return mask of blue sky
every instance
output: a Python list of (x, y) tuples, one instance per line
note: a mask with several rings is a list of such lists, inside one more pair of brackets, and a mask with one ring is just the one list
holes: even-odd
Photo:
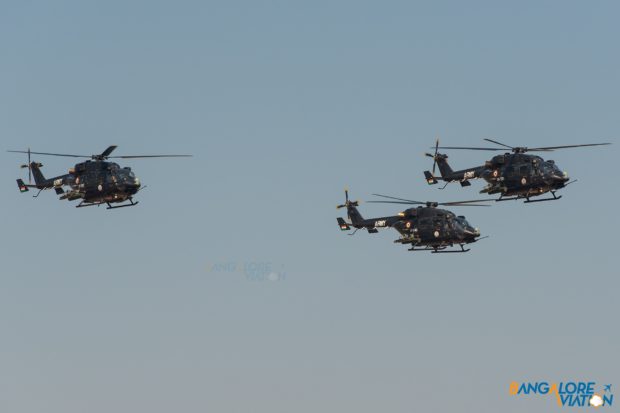
[[(192, 153), (190, 160), (136, 160), (129, 163), (148, 188), (140, 194), (140, 206), (114, 211), (97, 208), (78, 209), (47, 191), (36, 200), (18, 192), (14, 179), (24, 176), (22, 156), (2, 154), (3, 198), (0, 293), (0, 405), (9, 412), (200, 411), (237, 412), (395, 411), (551, 411), (552, 400), (509, 398), (507, 385), (514, 380), (593, 380), (620, 386), (617, 323), (619, 286), (616, 265), (619, 196), (612, 178), (618, 158), (620, 67), (616, 2), (369, 2), (365, 1), (259, 2), (19, 1), (0, 4), (0, 133), (4, 148), (97, 154), (111, 144), (119, 145), (118, 154)], [(578, 182), (566, 189), (562, 201), (530, 205), (515, 203), (457, 210), (489, 237), (464, 255), (414, 255), (392, 242), (397, 233), (342, 235), (335, 223), (345, 184), (356, 199), (369, 200), (374, 192), (423, 200), (445, 201), (476, 198), (482, 183), (439, 191), (424, 184), (422, 171), (432, 166), (422, 155), (438, 135), (445, 145), (478, 145), (487, 136), (515, 145), (540, 146), (609, 141), (612, 147), (558, 151), (549, 155)], [(487, 154), (451, 151), (449, 160), (455, 169), (480, 164)], [(50, 176), (66, 172), (72, 159), (44, 158), (44, 173)], [(398, 206), (361, 204), (364, 216), (398, 213)], [(253, 268), (266, 268), (277, 276), (254, 276)]]

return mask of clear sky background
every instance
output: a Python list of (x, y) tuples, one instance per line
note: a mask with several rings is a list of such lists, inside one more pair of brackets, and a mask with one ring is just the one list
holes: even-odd
[[(620, 64), (618, 2), (530, 1), (515, 2), (205, 1), (4, 1), (0, 3), (0, 132), (2, 148), (98, 154), (111, 144), (119, 145), (117, 154), (192, 153), (193, 159), (128, 161), (147, 188), (139, 194), (140, 206), (111, 211), (100, 208), (77, 209), (48, 190), (37, 199), (19, 193), (14, 179), (25, 176), (20, 155), (1, 153), (2, 201), (0, 248), (0, 410), (7, 413), (192, 412), (411, 412), (415, 411), (546, 412), (558, 410), (551, 398), (515, 398), (507, 395), (510, 381), (593, 380), (620, 388), (618, 244), (618, 192)], [(564, 190), (562, 201), (537, 204), (504, 203), (488, 208), (454, 208), (490, 238), (474, 245), (468, 254), (443, 255), (417, 254), (392, 243), (397, 233), (344, 235), (335, 223), (345, 184), (356, 198), (367, 200), (376, 192), (422, 200), (448, 201), (480, 197), (481, 181), (466, 189), (454, 184), (443, 191), (425, 185), (422, 172), (432, 164), (422, 156), (438, 135), (446, 145), (480, 145), (487, 136), (515, 145), (540, 146), (609, 141), (613, 147), (562, 150), (547, 155), (579, 182)], [(482, 163), (490, 153), (451, 151), (451, 166), (462, 168)], [(41, 157), (48, 177), (66, 172), (73, 160)], [(365, 217), (399, 212), (398, 206), (361, 204)]]

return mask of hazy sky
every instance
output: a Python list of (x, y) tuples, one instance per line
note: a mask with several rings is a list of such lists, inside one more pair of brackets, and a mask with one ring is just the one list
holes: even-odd
[[(22, 155), (1, 153), (2, 198), (0, 247), (0, 411), (13, 413), (186, 412), (550, 412), (558, 409), (550, 398), (510, 398), (507, 387), (511, 381), (591, 380), (620, 387), (618, 244), (617, 179), (620, 79), (618, 3), (613, 1), (429, 2), (393, 1), (226, 1), (6, 1), (0, 2), (0, 148), (97, 154), (113, 143), (121, 154), (192, 153), (191, 160), (136, 160), (129, 163), (148, 188), (139, 194), (140, 206), (112, 211), (97, 207), (77, 209), (48, 190), (37, 199), (19, 193), (14, 179), (25, 176)], [(540, 146), (609, 141), (613, 147), (562, 150), (548, 155), (579, 181), (563, 191), (562, 201), (537, 204), (504, 203), (488, 208), (454, 208), (490, 238), (474, 245), (469, 254), (437, 255), (412, 253), (394, 243), (396, 231), (348, 236), (337, 229), (335, 205), (343, 201), (343, 186), (348, 185), (354, 198), (369, 200), (373, 191), (421, 200), (447, 201), (476, 198), (483, 182), (464, 188), (454, 184), (442, 192), (425, 184), (422, 172), (432, 164), (422, 156), (437, 136), (447, 145), (480, 145), (487, 136), (515, 145)], [(488, 153), (451, 151), (450, 162), (456, 169), (483, 163)], [(64, 173), (74, 160), (40, 157), (46, 176)], [(398, 213), (398, 206), (361, 204), (364, 216)]]

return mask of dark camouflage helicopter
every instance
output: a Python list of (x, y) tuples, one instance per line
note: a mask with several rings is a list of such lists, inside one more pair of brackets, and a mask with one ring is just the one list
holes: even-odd
[[(611, 143), (602, 143), (541, 147), (530, 148), (524, 147), (514, 147), (489, 139), (484, 139), (504, 148), (474, 147), (440, 147), (437, 139), (434, 154), (426, 153), (425, 155), (434, 159), (432, 171), (424, 171), (425, 177), (428, 184), (436, 184), (438, 179), (435, 175), (435, 167), (439, 167), (441, 179), (447, 183), (458, 181), (463, 186), (471, 186), (470, 179), (482, 178), (489, 184), (479, 193), (500, 194), (499, 201), (524, 199), (526, 203), (561, 199), (561, 196), (556, 196), (555, 192), (571, 183), (567, 173), (560, 170), (553, 160), (544, 160), (541, 156), (530, 155), (526, 152), (548, 152), (558, 149), (607, 145)], [(454, 172), (447, 162), (448, 155), (438, 153), (438, 149), (448, 149), (490, 151), (505, 151), (509, 148), (513, 153), (508, 152), (495, 156), (483, 165)], [(531, 200), (530, 198), (547, 193), (551, 193), (552, 197), (541, 199)]]
[[(450, 206), (490, 206), (479, 203), (493, 200), (476, 200), (440, 203), (436, 202), (422, 202), (398, 198), (377, 194), (373, 195), (389, 199), (391, 201), (367, 201), (371, 203), (388, 203), (412, 205), (418, 205), (392, 216), (364, 219), (358, 210), (359, 201), (349, 201), (348, 190), (345, 189), (345, 203), (337, 206), (338, 209), (346, 207), (350, 223), (339, 217), (337, 221), (342, 231), (349, 231), (352, 226), (356, 230), (348, 235), (353, 235), (358, 230), (364, 228), (370, 233), (377, 233), (379, 228), (393, 228), (399, 232), (401, 236), (393, 243), (412, 244), (408, 251), (430, 251), (434, 253), (460, 253), (470, 251), (463, 246), (480, 240), (480, 231), (470, 225), (464, 216), (457, 216), (450, 211), (436, 208), (441, 205)], [(461, 249), (451, 250), (446, 249), (457, 245)]]
[[(7, 151), (11, 152), (28, 154), (28, 163), (20, 167), (29, 169), (29, 183), (27, 184), (21, 179), (17, 179), (17, 183), (21, 192), (27, 192), (31, 187), (39, 190), (35, 198), (44, 190), (53, 188), (61, 200), (71, 201), (80, 199), (81, 201), (76, 207), (82, 207), (106, 204), (108, 209), (135, 206), (139, 201), (134, 202), (133, 197), (141, 188), (140, 181), (129, 167), (121, 167), (116, 163), (106, 161), (111, 158), (125, 159), (148, 158), (187, 157), (192, 155), (145, 155), (123, 156), (109, 156), (118, 146), (110, 146), (100, 154), (90, 156), (41, 152), (23, 151)], [(80, 158), (92, 158), (83, 162), (78, 163), (66, 174), (47, 179), (41, 172), (42, 163), (31, 161), (31, 154)], [(113, 204), (126, 202), (130, 202), (119, 206)], [(33, 176), (35, 184), (31, 184)], [(62, 187), (68, 187), (67, 192)]]

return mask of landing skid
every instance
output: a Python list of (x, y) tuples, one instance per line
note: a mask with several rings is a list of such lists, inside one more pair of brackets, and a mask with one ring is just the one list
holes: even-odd
[(138, 201), (135, 202), (130, 198), (127, 200), (131, 203), (127, 204), (120, 205), (114, 206), (112, 205), (108, 202), (87, 202), (83, 201), (75, 207), (80, 208), (92, 206), (99, 206), (104, 204), (108, 205), (106, 209), (115, 209), (119, 208), (135, 206), (140, 202)]
[(562, 198), (562, 196), (556, 196), (555, 191), (550, 191), (553, 196), (552, 198), (537, 199), (531, 200), (529, 195), (522, 195), (511, 197), (506, 197), (508, 198), (503, 197), (503, 194), (498, 200), (497, 198), (496, 202), (505, 201), (516, 200), (525, 199), (524, 203), (530, 203), (541, 202), (558, 200)]
[(107, 203), (108, 207), (105, 209), (114, 209), (126, 207), (129, 207), (137, 205), (140, 202), (138, 201), (135, 202), (131, 199), (129, 199), (130, 203), (128, 204), (113, 206), (109, 203)]
[(431, 252), (432, 254), (443, 253), (465, 253), (470, 251), (470, 249), (465, 249), (462, 247), (461, 246), (462, 250), (443, 250), (438, 251), (436, 250)]
[(549, 198), (530, 200), (529, 198), (523, 203), (531, 203), (538, 202), (551, 201), (558, 200), (562, 198), (562, 196), (555, 196), (555, 193), (553, 197), (554, 198)]
[(417, 248), (413, 246), (407, 250), (409, 251), (429, 251), (433, 254), (442, 253), (464, 253), (470, 251), (470, 249), (466, 249), (463, 244), (459, 244), (461, 250), (448, 250), (447, 251), (446, 246), (440, 247), (429, 247)]

